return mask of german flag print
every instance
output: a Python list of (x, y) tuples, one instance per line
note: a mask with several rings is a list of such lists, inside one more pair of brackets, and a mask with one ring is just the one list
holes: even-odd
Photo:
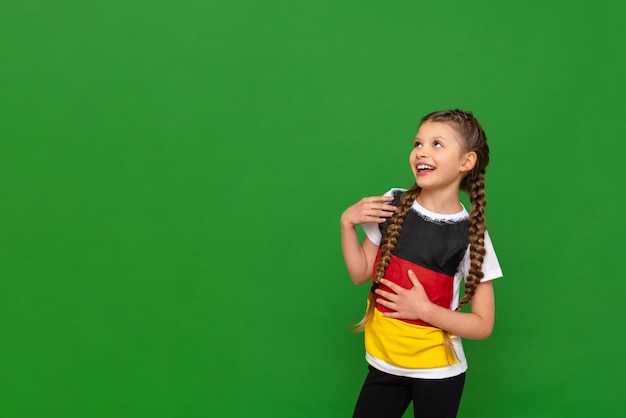
[[(412, 287), (408, 275), (408, 270), (413, 270), (433, 303), (448, 309), (454, 309), (458, 295), (458, 281), (455, 289), (455, 278), (468, 246), (468, 220), (466, 210), (462, 216), (437, 218), (426, 213), (422, 213), (412, 207), (407, 214), (397, 244), (385, 273), (385, 278), (407, 289)], [(445, 334), (442, 330), (422, 321), (416, 320), (402, 320), (384, 317), (381, 313), (391, 311), (382, 305), (377, 303), (374, 316), (365, 327), (365, 342), (366, 350), (369, 355), (401, 368), (417, 369), (446, 367), (457, 363), (456, 356), (449, 354), (444, 345)], [(402, 190), (393, 190), (394, 205), (398, 205)], [(388, 221), (379, 226), (383, 241), (388, 225)], [(382, 290), (392, 291), (385, 286), (381, 285)], [(376, 262), (380, 255), (380, 250)]]

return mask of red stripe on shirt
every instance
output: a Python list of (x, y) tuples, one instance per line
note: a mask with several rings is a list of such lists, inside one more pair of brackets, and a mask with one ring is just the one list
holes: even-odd
[[(421, 284), (423, 285), (430, 301), (449, 310), (450, 310), (453, 296), (453, 287), (454, 277), (441, 273), (436, 272), (392, 255), (390, 262), (384, 274), (384, 278), (393, 282), (406, 289), (411, 289), (413, 286), (408, 275), (408, 270), (413, 270)], [(402, 321), (413, 324), (427, 326), (433, 326), (423, 321), (402, 319)], [(376, 307), (380, 312), (391, 312), (393, 311), (377, 302)], [(394, 293), (390, 288), (381, 284), (379, 288), (389, 292)], [(379, 249), (374, 266), (378, 264), (380, 253)], [(376, 271), (374, 267), (373, 277), (375, 277)]]

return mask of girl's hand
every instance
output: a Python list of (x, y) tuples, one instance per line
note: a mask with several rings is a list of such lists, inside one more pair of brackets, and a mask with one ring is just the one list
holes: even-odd
[(347, 228), (352, 228), (357, 225), (370, 222), (382, 223), (388, 218), (392, 216), (397, 207), (394, 206), (388, 203), (393, 201), (393, 196), (374, 196), (372, 197), (366, 197), (348, 208), (344, 211), (341, 217), (341, 226)]
[(377, 302), (390, 309), (395, 312), (382, 313), (382, 315), (390, 318), (428, 321), (425, 319), (429, 310), (432, 305), (422, 285), (413, 271), (409, 270), (408, 274), (410, 280), (413, 285), (413, 289), (406, 289), (389, 280), (381, 279), (381, 283), (390, 288), (394, 293), (387, 292), (379, 288), (374, 293), (386, 299), (377, 298)]

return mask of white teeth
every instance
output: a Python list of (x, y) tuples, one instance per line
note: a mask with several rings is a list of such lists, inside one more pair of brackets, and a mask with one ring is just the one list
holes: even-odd
[(418, 165), (417, 168), (418, 170), (425, 169), (434, 169), (434, 167), (428, 165), (422, 164)]

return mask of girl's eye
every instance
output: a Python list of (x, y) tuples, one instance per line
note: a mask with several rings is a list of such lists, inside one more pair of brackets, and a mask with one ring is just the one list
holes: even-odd
[(414, 143), (414, 148), (421, 147), (421, 143), (417, 142)]
[(434, 144), (435, 147), (441, 147), (442, 145), (439, 141), (435, 141)]

